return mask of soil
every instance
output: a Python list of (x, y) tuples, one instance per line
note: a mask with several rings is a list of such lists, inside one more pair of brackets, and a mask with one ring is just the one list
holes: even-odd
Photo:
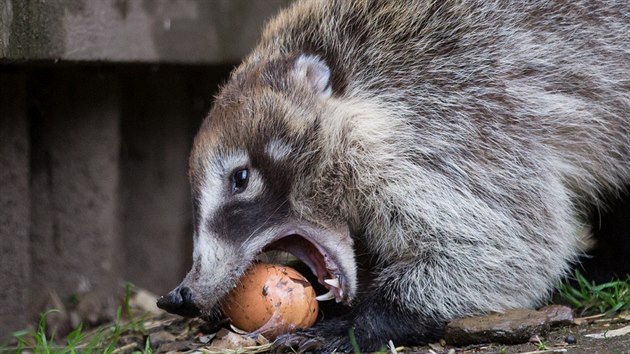
[[(125, 332), (121, 335), (117, 343), (116, 354), (143, 351), (148, 339), (154, 353), (263, 353), (268, 351), (271, 345), (263, 336), (253, 338), (235, 333), (233, 330), (214, 326), (201, 319), (188, 319), (162, 312), (155, 307), (155, 297), (144, 292), (137, 292), (130, 298), (130, 309), (135, 320), (142, 319), (141, 331)], [(630, 312), (626, 312), (610, 317), (600, 315), (556, 321), (565, 325), (552, 327), (549, 331), (529, 338), (529, 342), (520, 344), (505, 344), (495, 343), (454, 346), (442, 341), (425, 346), (409, 348), (399, 347), (394, 349), (399, 353), (453, 354), (492, 353), (538, 353), (617, 354), (630, 353)], [(593, 338), (591, 334), (606, 334), (599, 339)], [(623, 329), (622, 335), (614, 336), (617, 329)], [(114, 323), (109, 323), (102, 326), (108, 329), (112, 327)], [(65, 338), (58, 332), (57, 338)], [(547, 331), (548, 327), (542, 330)]]
[[(539, 337), (540, 341), (532, 340), (528, 343), (518, 344), (477, 344), (459, 347), (454, 347), (444, 343), (434, 343), (426, 346), (409, 348), (396, 348), (398, 353), (416, 353), (447, 354), (460, 353), (464, 354), (481, 353), (551, 353), (600, 354), (630, 353), (630, 332), (624, 335), (599, 339), (587, 337), (588, 334), (597, 334), (630, 326), (630, 317), (626, 314), (612, 318), (576, 319), (572, 325), (555, 328), (545, 335)], [(179, 317), (168, 315), (163, 315), (158, 318), (149, 321), (146, 328), (150, 336), (156, 337), (156, 333), (168, 332), (174, 340), (162, 343), (152, 349), (157, 353), (192, 353), (201, 351), (205, 353), (234, 353), (237, 348), (239, 353), (248, 353), (265, 352), (269, 345), (264, 339), (243, 338), (243, 342), (239, 342), (238, 335), (229, 332), (229, 341), (219, 339), (213, 335), (205, 322), (199, 319), (183, 319)], [(146, 338), (136, 335), (121, 339), (121, 343), (129, 348), (143, 348)], [(224, 337), (227, 331), (223, 330), (219, 336)], [(139, 342), (137, 346), (129, 345), (135, 341)]]
[[(587, 334), (600, 333), (627, 326), (628, 323), (611, 323), (611, 321), (603, 321), (584, 324), (579, 326), (574, 325), (557, 328), (552, 330), (546, 335), (539, 338), (546, 349), (540, 350), (541, 346), (535, 342), (531, 342), (522, 344), (488, 344), (472, 345), (465, 347), (454, 348), (446, 346), (442, 352), (448, 354), (450, 349), (455, 349), (455, 353), (461, 353), (465, 354), (474, 353), (558, 353), (581, 354), (612, 354), (617, 353), (621, 354), (630, 353), (630, 334), (602, 339), (597, 339), (586, 337)], [(429, 350), (433, 350), (436, 353), (441, 353), (427, 345), (427, 347), (415, 348), (419, 353), (430, 353)], [(575, 340), (574, 344), (567, 344), (567, 338), (572, 335)]]

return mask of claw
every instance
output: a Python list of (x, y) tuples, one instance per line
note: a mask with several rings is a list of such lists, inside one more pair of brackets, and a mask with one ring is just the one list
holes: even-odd
[(320, 343), (318, 340), (314, 339), (309, 339), (300, 345), (299, 350), (299, 352), (303, 352), (312, 351), (319, 348), (320, 347)]

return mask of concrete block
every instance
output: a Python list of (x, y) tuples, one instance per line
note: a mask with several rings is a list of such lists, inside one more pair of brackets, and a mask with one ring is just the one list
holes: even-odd
[(0, 69), (0, 151), (0, 285), (0, 344), (13, 331), (26, 325), (26, 313), (28, 303), (30, 267), (29, 246), (29, 152), (28, 123), (26, 116), (24, 76), (16, 74)]
[(123, 81), (122, 132), (121, 190), (123, 221), (122, 228), (126, 261), (126, 278), (137, 285), (158, 293), (162, 293), (176, 286), (184, 276), (184, 257), (192, 257), (183, 250), (191, 237), (189, 230), (191, 216), (187, 169), (188, 156), (192, 140), (186, 87), (184, 77), (175, 73), (154, 73), (136, 74)]
[(118, 287), (122, 260), (119, 248), (118, 208), (119, 166), (119, 114), (120, 110), (116, 76), (94, 70), (80, 70), (75, 68), (35, 74), (31, 77), (32, 161), (31, 207), (32, 213), (31, 251), (32, 259), (32, 288), (34, 300), (47, 289), (55, 290), (63, 300), (71, 295), (91, 292), (111, 301)]

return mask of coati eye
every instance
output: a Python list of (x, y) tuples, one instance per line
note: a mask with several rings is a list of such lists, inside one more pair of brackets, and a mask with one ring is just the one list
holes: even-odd
[(236, 194), (241, 192), (244, 191), (247, 186), (249, 177), (249, 170), (246, 168), (236, 170), (232, 176), (232, 193)]

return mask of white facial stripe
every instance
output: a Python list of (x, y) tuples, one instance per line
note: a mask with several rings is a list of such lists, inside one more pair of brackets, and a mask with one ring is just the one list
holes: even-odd
[[(249, 156), (243, 151), (232, 152), (219, 158), (212, 158), (206, 167), (204, 180), (200, 192), (200, 210), (202, 230), (208, 219), (212, 218), (217, 210), (229, 195), (231, 175), (240, 167), (247, 167), (249, 164)], [(256, 169), (249, 167), (249, 179), (247, 187), (244, 191), (233, 196), (241, 200), (253, 200), (265, 191), (265, 185), (261, 175)]]
[[(249, 164), (249, 158), (246, 152), (242, 151), (239, 151), (232, 154), (228, 154), (224, 158), (220, 159), (222, 166), (224, 178), (228, 180), (232, 177), (230, 175), (240, 167), (247, 167)], [(264, 191), (264, 184), (259, 172), (256, 169), (249, 167), (249, 179), (248, 184), (245, 190), (235, 196), (237, 198), (241, 200), (246, 200), (253, 199), (259, 195)]]
[(279, 140), (274, 139), (268, 142), (265, 148), (265, 154), (269, 156), (272, 159), (276, 161), (281, 161), (287, 158), (292, 152), (292, 147), (289, 145)]
[[(231, 175), (240, 168), (249, 166), (249, 157), (243, 150), (227, 154), (210, 156), (204, 170), (204, 177), (200, 191), (200, 204), (201, 222), (195, 242), (193, 254), (195, 262), (199, 262), (199, 266), (202, 270), (201, 278), (197, 282), (209, 282), (217, 279), (209, 276), (202, 276), (210, 269), (221, 274), (228, 273), (230, 269), (220, 269), (216, 267), (223, 267), (234, 266), (228, 261), (236, 259), (233, 246), (228, 244), (220, 237), (206, 227), (208, 220), (213, 218), (222, 205), (226, 202), (227, 198), (237, 198), (241, 200), (253, 199), (264, 191), (264, 184), (258, 171), (249, 167), (250, 174), (247, 188), (239, 194), (231, 195)], [(205, 287), (214, 286), (206, 284)]]
[(249, 159), (247, 155), (244, 151), (239, 151), (223, 156), (211, 155), (204, 169), (204, 177), (200, 191), (200, 210), (202, 230), (207, 218), (211, 218), (222, 203), (225, 197), (225, 193), (228, 187), (229, 174), (235, 169), (241, 166), (247, 166)]
[(236, 196), (240, 200), (253, 200), (264, 192), (265, 186), (262, 178), (258, 170), (251, 168), (249, 170), (249, 179), (247, 187), (245, 190)]
[(220, 238), (213, 235), (209, 235), (204, 231), (202, 231), (195, 241), (193, 254), (193, 258), (196, 262), (198, 259), (201, 263), (202, 269), (211, 269), (216, 267), (217, 262), (225, 258), (228, 252), (226, 251), (229, 249)]
[(226, 176), (234, 171), (237, 167), (245, 167), (249, 164), (249, 159), (248, 154), (244, 151), (238, 151), (226, 154), (218, 159), (219, 163), (220, 163), (223, 175)]
[(219, 206), (222, 200), (223, 190), (225, 187), (225, 183), (223, 183), (223, 172), (219, 165), (215, 163), (211, 163), (206, 168), (204, 178), (202, 181), (202, 185), (200, 189), (200, 212), (201, 230), (203, 230), (205, 224), (205, 220), (213, 215)]

